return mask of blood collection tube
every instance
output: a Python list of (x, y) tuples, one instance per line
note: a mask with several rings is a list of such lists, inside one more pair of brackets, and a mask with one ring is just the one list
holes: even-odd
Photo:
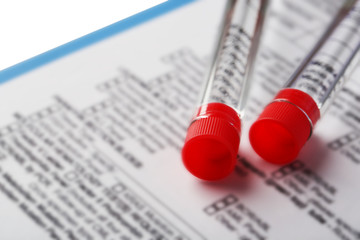
[(250, 128), (249, 137), (250, 142), (255, 152), (265, 160), (272, 163), (279, 164), (287, 164), (295, 159), (303, 146), (311, 136), (315, 124), (324, 113), (336, 93), (344, 82), (354, 70), (357, 63), (358, 53), (360, 46), (360, 2), (347, 1), (318, 42), (289, 80), (285, 86), (265, 108), (258, 118)]
[(205, 180), (217, 180), (223, 178), (231, 173), (235, 167), (237, 154), (240, 142), (241, 118), (243, 111), (248, 90), (250, 77), (252, 72), (252, 67), (257, 50), (265, 15), (265, 11), (267, 4), (267, 0), (228, 0), (226, 4), (225, 11), (221, 25), (221, 29), (201, 97), (199, 105), (189, 127), (182, 152), (182, 157), (184, 165), (190, 173), (199, 178)]

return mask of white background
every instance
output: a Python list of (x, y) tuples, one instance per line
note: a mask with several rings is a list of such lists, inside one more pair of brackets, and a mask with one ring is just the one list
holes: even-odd
[(60, 1), (36, 0), (5, 0), (0, 2), (0, 70), (4, 69), (39, 54), (111, 24), (151, 7), (166, 1), (167, 0), (107, 0), (103, 1), (87, 0), (64, 0)]

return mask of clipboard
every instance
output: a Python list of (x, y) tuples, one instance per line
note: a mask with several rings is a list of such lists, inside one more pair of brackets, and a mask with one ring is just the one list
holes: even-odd
[[(145, 220), (149, 221), (169, 239), (328, 239), (339, 240), (338, 232), (356, 239), (359, 232), (359, 216), (353, 213), (360, 209), (356, 203), (359, 178), (357, 164), (347, 154), (357, 152), (360, 136), (355, 127), (359, 118), (348, 118), (345, 123), (341, 117), (350, 112), (356, 117), (357, 97), (353, 89), (359, 89), (358, 77), (339, 96), (354, 102), (344, 106), (341, 101), (329, 112), (325, 121), (318, 125), (316, 135), (297, 161), (290, 165), (282, 166), (266, 164), (253, 151), (244, 137), (236, 170), (229, 178), (214, 184), (197, 181), (183, 168), (180, 151), (192, 111), (212, 47), (210, 42), (215, 34), (222, 1), (171, 0), (162, 4), (11, 67), (0, 72), (0, 88), (0, 137), (4, 131), (8, 138), (0, 138), (0, 225), (5, 226), (0, 232), (0, 239), (24, 239), (40, 234), (36, 239), (46, 239), (57, 231), (53, 215), (60, 216), (69, 231), (74, 227), (66, 216), (45, 211), (43, 201), (54, 199), (53, 203), (70, 198), (78, 204), (85, 197), (86, 185), (78, 186), (68, 198), (61, 185), (63, 179), (73, 185), (78, 178), (88, 185), (98, 165), (115, 171), (106, 173), (103, 185), (107, 196), (94, 200), (92, 207), (106, 212), (105, 218), (117, 224), (108, 227), (119, 225), (122, 231), (138, 238), (139, 231), (146, 236), (156, 233)], [(275, 21), (268, 27), (273, 33), (267, 36), (271, 43), (264, 46), (259, 64), (260, 69), (249, 104), (245, 126), (249, 126), (253, 118), (271, 98), (271, 94), (293, 69), (319, 31), (331, 17), (326, 8), (321, 11), (313, 6), (316, 1), (293, 2), (293, 5), (285, 6), (273, 14)], [(49, 143), (58, 137), (45, 127), (52, 127), (63, 135), (62, 145), (68, 140), (76, 147), (82, 146), (82, 139), (90, 150), (83, 150), (86, 159), (74, 158), (79, 167), (77, 173), (67, 161), (62, 163), (71, 170), (63, 175), (49, 175), (56, 180), (57, 196), (40, 185), (33, 185), (31, 191), (38, 200), (37, 205), (28, 202), (14, 203), (10, 190), (23, 198), (28, 188), (27, 176), (33, 176), (15, 164), (22, 161), (13, 151), (23, 153), (25, 144), (13, 147), (17, 140), (26, 142), (29, 130), (27, 124), (39, 131), (44, 130)], [(55, 156), (48, 161), (43, 154), (38, 158), (47, 164), (54, 164), (73, 149), (48, 150)], [(116, 214), (121, 211), (111, 206), (115, 194), (130, 193), (118, 204), (126, 212), (126, 204), (134, 204), (127, 214)], [(74, 210), (65, 206), (65, 210), (88, 229), (90, 221), (77, 215)], [(48, 228), (36, 226), (36, 215), (49, 221)], [(295, 7), (309, 8), (312, 18), (305, 18)], [(30, 167), (42, 163), (28, 160)], [(96, 220), (101, 226), (105, 217)], [(41, 153), (34, 147), (34, 156)], [(87, 170), (91, 174), (77, 175)], [(143, 215), (142, 209), (150, 210)], [(40, 197), (45, 192), (47, 199)]]
[(169, 0), (165, 2), (139, 13), (122, 20), (72, 41), (40, 54), (31, 58), (0, 71), (0, 84), (5, 82), (30, 71), (36, 68), (58, 59), (97, 42), (135, 27), (141, 24), (190, 3), (197, 0)]

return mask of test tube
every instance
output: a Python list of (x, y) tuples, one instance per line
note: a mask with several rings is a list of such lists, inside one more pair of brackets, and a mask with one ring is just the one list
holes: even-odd
[(282, 90), (280, 90), (271, 103), (266, 106), (264, 110), (250, 128), (249, 137), (250, 142), (255, 152), (265, 160), (277, 164), (286, 164), (294, 160), (298, 155), (303, 146), (312, 134), (313, 128), (345, 81), (353, 71), (358, 62), (355, 57), (360, 47), (360, 1), (347, 1), (313, 49), (303, 62), (291, 77)]
[(225, 11), (221, 25), (219, 35), (201, 96), (200, 103), (194, 116), (190, 124), (182, 151), (182, 157), (184, 165), (188, 171), (198, 178), (205, 180), (217, 180), (223, 178), (231, 173), (235, 167), (237, 154), (240, 142), (241, 118), (242, 117), (254, 61), (258, 46), (265, 15), (265, 11), (267, 4), (267, 0), (228, 0), (226, 4)]

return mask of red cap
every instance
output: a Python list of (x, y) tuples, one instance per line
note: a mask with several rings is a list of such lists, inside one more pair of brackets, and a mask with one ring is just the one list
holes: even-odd
[(218, 180), (224, 178), (232, 172), (235, 166), (240, 140), (240, 131), (241, 127), (240, 118), (237, 112), (227, 105), (220, 103), (210, 103), (200, 107), (190, 126), (189, 127), (182, 152), (182, 156), (183, 162), (188, 171), (198, 178), (205, 180)]
[(313, 126), (315, 125), (320, 116), (319, 108), (311, 96), (306, 93), (296, 89), (287, 88), (280, 91), (269, 105), (266, 106), (264, 110), (255, 123), (251, 126), (249, 134), (250, 143), (256, 152), (264, 159), (272, 163), (281, 164), (286, 164), (294, 160), (307, 140), (311, 135)]

